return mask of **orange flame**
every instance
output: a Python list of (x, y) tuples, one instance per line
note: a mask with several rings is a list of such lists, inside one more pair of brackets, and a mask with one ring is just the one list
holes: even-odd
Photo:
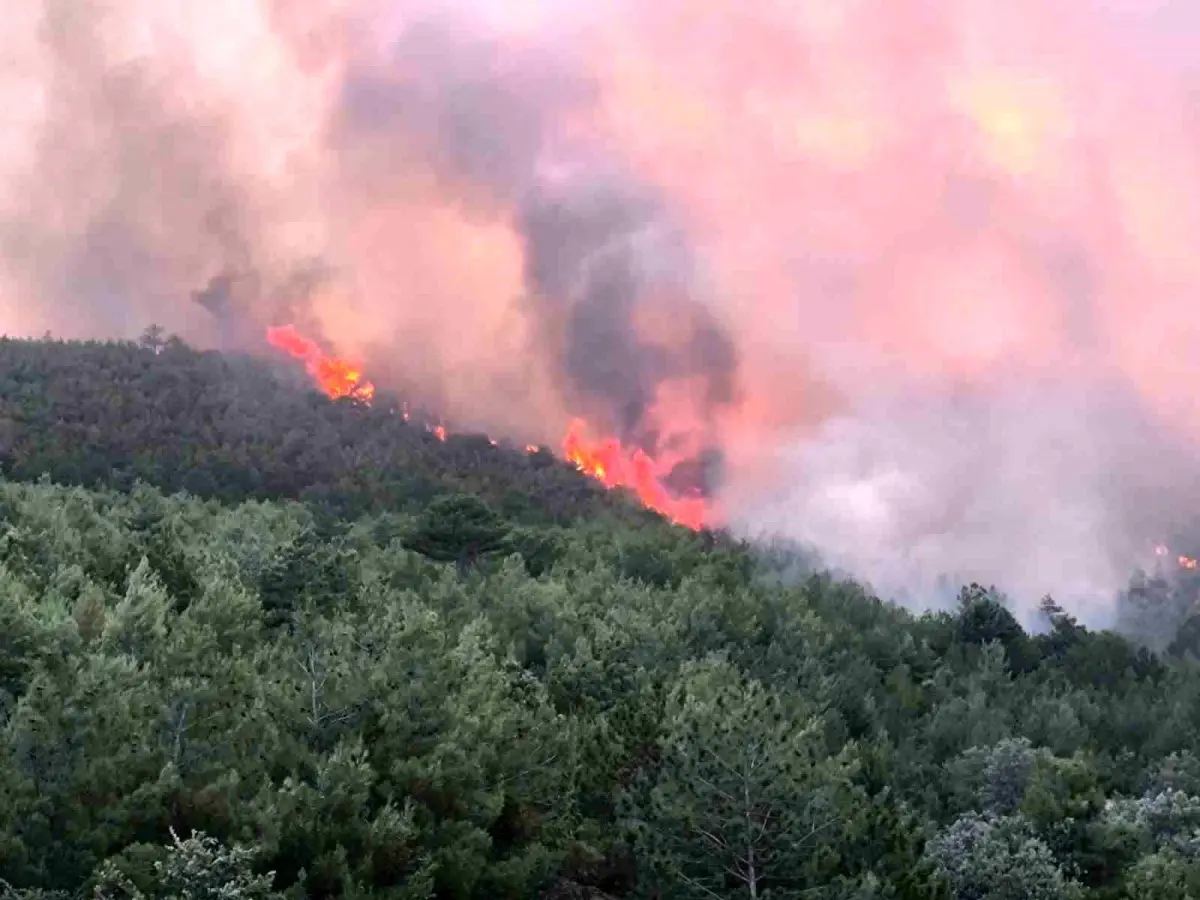
[[(639, 448), (626, 448), (615, 437), (591, 442), (586, 436), (586, 424), (578, 419), (572, 422), (563, 441), (563, 455), (582, 472), (602, 482), (607, 488), (629, 488), (645, 506), (658, 512), (676, 523), (692, 529), (703, 528), (708, 518), (708, 505), (702, 498), (678, 498), (662, 484), (658, 464)], [(307, 371), (325, 394), (332, 398), (352, 396), (369, 402), (374, 395), (375, 387), (350, 362), (326, 355), (315, 342), (299, 333), (292, 324), (267, 329), (267, 341), (274, 347), (304, 362)], [(446, 441), (447, 431), (443, 424), (425, 426), (440, 441)], [(529, 454), (541, 450), (539, 445), (529, 444), (525, 449)], [(409, 421), (409, 410), (406, 402), (401, 408), (404, 419)]]
[[(1190, 570), (1200, 570), (1200, 559), (1181, 554), (1175, 557), (1175, 562), (1181, 569)], [(1164, 544), (1159, 544), (1154, 547), (1154, 554), (1161, 559), (1165, 559), (1171, 555), (1170, 549)]]
[(708, 517), (707, 503), (702, 498), (679, 498), (670, 493), (662, 483), (656, 462), (639, 448), (626, 448), (615, 437), (590, 442), (586, 437), (586, 424), (578, 419), (573, 421), (563, 442), (563, 455), (581, 471), (599, 480), (609, 488), (621, 487), (631, 489), (643, 505), (660, 513), (676, 523), (692, 529), (703, 528)]
[(352, 364), (344, 360), (328, 356), (314, 341), (302, 335), (291, 325), (267, 328), (267, 341), (273, 346), (304, 362), (307, 371), (326, 395), (334, 399), (350, 396), (369, 402), (374, 396), (375, 388), (370, 382), (364, 380), (361, 371)]

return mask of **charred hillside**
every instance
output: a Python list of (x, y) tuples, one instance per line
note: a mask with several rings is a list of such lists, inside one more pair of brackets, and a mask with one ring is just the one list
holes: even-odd
[(544, 451), (533, 453), (469, 433), (439, 437), (397, 413), (399, 403), (381, 395), (371, 407), (349, 398), (333, 401), (315, 392), (302, 377), (252, 358), (198, 351), (178, 341), (157, 342), (152, 338), (140, 343), (0, 340), (0, 472), (18, 481), (48, 478), (59, 484), (128, 489), (140, 481), (169, 492), (180, 491), (224, 501), (298, 499), (340, 516), (419, 510), (439, 495), (459, 491), (478, 495), (506, 517), (528, 523), (566, 523), (580, 517), (619, 516), (644, 521), (654, 517)]

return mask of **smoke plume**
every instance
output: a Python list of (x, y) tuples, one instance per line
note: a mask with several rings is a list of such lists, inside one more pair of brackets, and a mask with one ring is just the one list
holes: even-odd
[(187, 5), (148, 0), (25, 0), (12, 10), (0, 39), (0, 92), (8, 116), (0, 144), (0, 331), (85, 337), (133, 336), (152, 320), (198, 344), (262, 352), (265, 327), (292, 321), (368, 366), (372, 380), (441, 410), (452, 422), (553, 445), (575, 416), (674, 465), (673, 485), (712, 494), (721, 520), (746, 533), (780, 533), (816, 546), (827, 560), (918, 606), (940, 603), (943, 582), (995, 581), (1029, 609), (1049, 591), (1099, 625), (1110, 620), (1113, 592), (1173, 534), (1187, 532), (1199, 494), (1196, 323), (1190, 307), (1200, 276), (1190, 237), (1200, 230), (1200, 122), (1195, 101), (1200, 17), (1185, 3), (1001, 0), (855, 0), (834, 4), (700, 0), (590, 4), (572, 0), (226, 0)]

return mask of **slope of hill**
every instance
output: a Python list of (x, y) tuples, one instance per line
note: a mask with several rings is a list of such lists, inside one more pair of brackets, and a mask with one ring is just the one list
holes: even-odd
[[(11, 343), (0, 346), (6, 481), (0, 481), (0, 896), (29, 900), (59, 897), (520, 898), (1186, 898), (1200, 889), (1200, 672), (1188, 659), (1161, 659), (1111, 634), (1090, 632), (1048, 603), (1046, 633), (1028, 636), (993, 592), (968, 587), (955, 614), (914, 616), (826, 576), (786, 582), (748, 547), (632, 514), (562, 467), (502, 454), (486, 476), (387, 415), (293, 393), (258, 366), (172, 346), (159, 355), (130, 346)], [(420, 493), (392, 484), (388, 460), (401, 460), (424, 477)], [(355, 451), (380, 462), (371, 482), (351, 479)], [(325, 453), (303, 451), (303, 426)], [(560, 491), (579, 505), (559, 516)], [(36, 483), (41, 474), (86, 487)], [(503, 502), (515, 490), (529, 491), (527, 503)]]
[(33, 479), (45, 474), (57, 483), (129, 488), (138, 480), (172, 491), (180, 490), (225, 500), (299, 498), (343, 516), (382, 510), (416, 510), (440, 493), (457, 489), (484, 496), (504, 514), (531, 521), (569, 521), (582, 515), (611, 514), (648, 518), (547, 453), (494, 446), (482, 435), (455, 435), (443, 442), (397, 415), (382, 396), (373, 408), (348, 400), (333, 402), (311, 391), (305, 383), (290, 383), (269, 366), (255, 360), (196, 351), (174, 340), (160, 347), (123, 343), (74, 343), (2, 339), (0, 343), (0, 470), (13, 479)]

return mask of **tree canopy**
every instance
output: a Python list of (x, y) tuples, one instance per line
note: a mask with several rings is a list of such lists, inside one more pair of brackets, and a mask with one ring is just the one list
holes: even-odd
[(1043, 632), (1027, 634), (996, 591), (972, 585), (954, 611), (917, 615), (883, 602), (856, 584), (820, 573), (800, 576), (785, 554), (675, 527), (597, 489), (567, 467), (500, 450), (444, 444), (386, 412), (308, 395), (255, 363), (195, 352), (156, 333), (136, 345), (0, 342), (0, 895), (6, 900), (170, 898), (593, 898), (854, 898), (1192, 898), (1200, 888), (1200, 674), (1188, 628), (1150, 645), (1084, 627), (1048, 600)]

